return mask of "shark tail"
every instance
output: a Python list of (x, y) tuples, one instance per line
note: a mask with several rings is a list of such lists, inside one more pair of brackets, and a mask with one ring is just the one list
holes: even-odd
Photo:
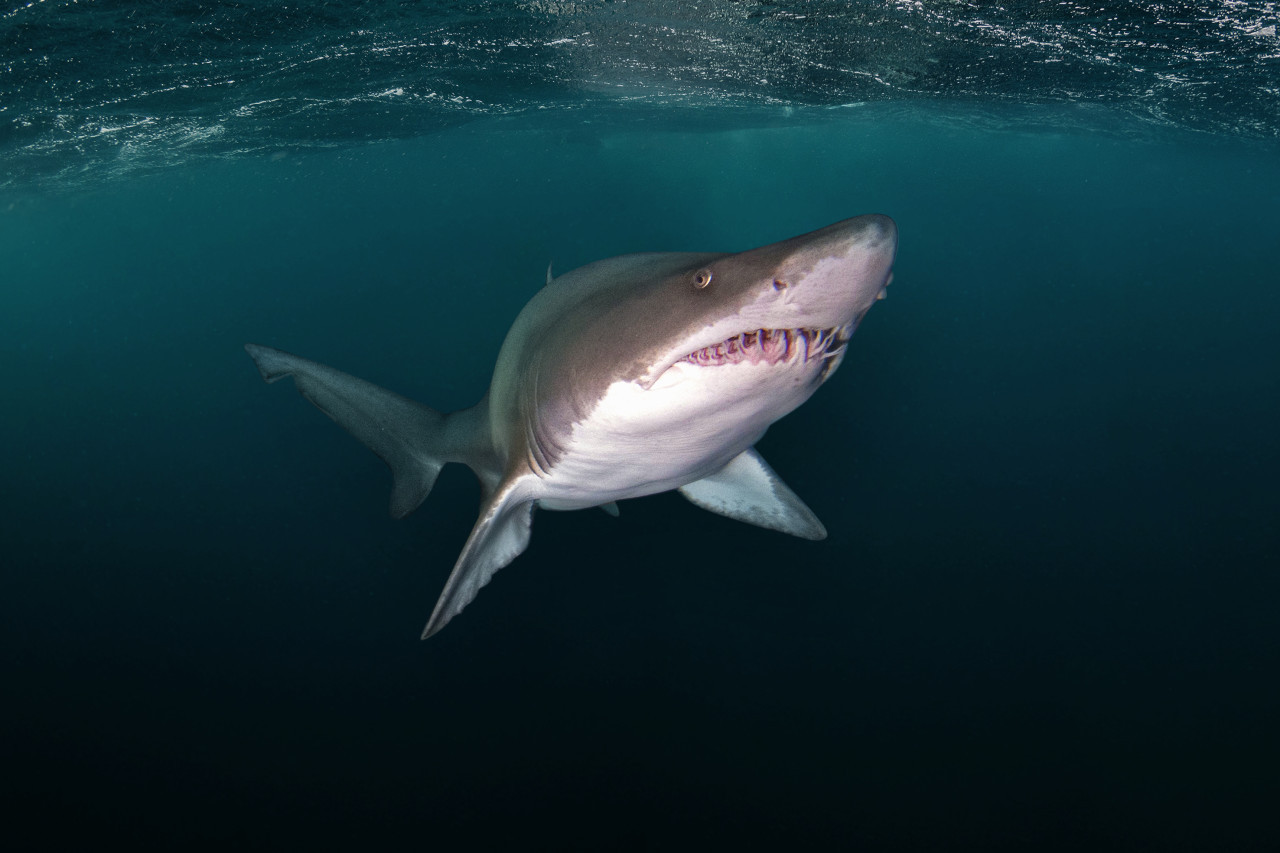
[(386, 462), (394, 476), (389, 509), (394, 518), (403, 518), (419, 506), (429, 494), (443, 465), (451, 461), (469, 464), (483, 482), (487, 480), (484, 459), (489, 429), (482, 422), (484, 405), (451, 414), (442, 413), (373, 384), (327, 366), (269, 347), (246, 343), (245, 348), (268, 384), (290, 375), (302, 395)]

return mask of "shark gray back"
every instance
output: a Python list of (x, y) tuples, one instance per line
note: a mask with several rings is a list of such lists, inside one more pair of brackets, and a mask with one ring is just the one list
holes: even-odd
[(824, 526), (752, 448), (770, 424), (799, 406), (835, 371), (858, 324), (891, 281), (897, 242), (896, 226), (888, 217), (873, 215), (846, 220), (808, 234), (740, 253), (658, 253), (627, 255), (593, 263), (553, 279), (524, 307), (505, 338), (486, 397), (470, 409), (444, 414), (331, 368), (266, 346), (245, 345), (268, 383), (291, 375), (302, 394), (386, 461), (393, 473), (392, 515), (401, 518), (424, 501), (444, 463), (469, 465), (482, 483), (482, 510), (422, 635), (433, 635), (470, 602), (496, 571), (511, 562), (528, 544), (534, 507), (568, 510), (599, 506), (616, 513), (616, 501), (676, 489), (696, 505), (738, 520), (810, 539), (824, 538)]

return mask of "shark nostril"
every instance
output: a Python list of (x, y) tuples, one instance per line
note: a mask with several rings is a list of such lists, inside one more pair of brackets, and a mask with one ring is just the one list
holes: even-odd
[(772, 283), (775, 290), (780, 291), (787, 289), (789, 286), (788, 282), (784, 280), (775, 278)]

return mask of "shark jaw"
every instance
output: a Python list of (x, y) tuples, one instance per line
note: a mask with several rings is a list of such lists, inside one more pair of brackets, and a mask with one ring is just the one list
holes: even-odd
[(852, 323), (841, 326), (824, 328), (776, 329), (759, 329), (738, 334), (690, 353), (677, 361), (701, 367), (712, 367), (744, 363), (759, 364), (778, 364), (795, 360), (801, 363), (823, 359), (823, 375), (831, 370), (843, 355), (851, 333)]
[(856, 319), (842, 325), (820, 327), (762, 328), (736, 333), (701, 346), (693, 343), (692, 348), (677, 350), (646, 371), (636, 382), (644, 390), (656, 390), (670, 384), (677, 376), (686, 377), (690, 368), (709, 368), (732, 373), (734, 368), (775, 368), (779, 371), (811, 373), (818, 382), (824, 382), (843, 360), (847, 344), (857, 325)]

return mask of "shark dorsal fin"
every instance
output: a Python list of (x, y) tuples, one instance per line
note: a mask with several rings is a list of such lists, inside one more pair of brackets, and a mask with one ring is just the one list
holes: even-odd
[(695, 505), (733, 519), (811, 540), (826, 538), (826, 529), (814, 514), (777, 475), (753, 448), (748, 448), (716, 473), (681, 487), (679, 491)]
[(553, 261), (550, 261), (547, 268), (546, 275), (546, 285), (550, 285), (552, 283), (553, 279), (552, 271)]

